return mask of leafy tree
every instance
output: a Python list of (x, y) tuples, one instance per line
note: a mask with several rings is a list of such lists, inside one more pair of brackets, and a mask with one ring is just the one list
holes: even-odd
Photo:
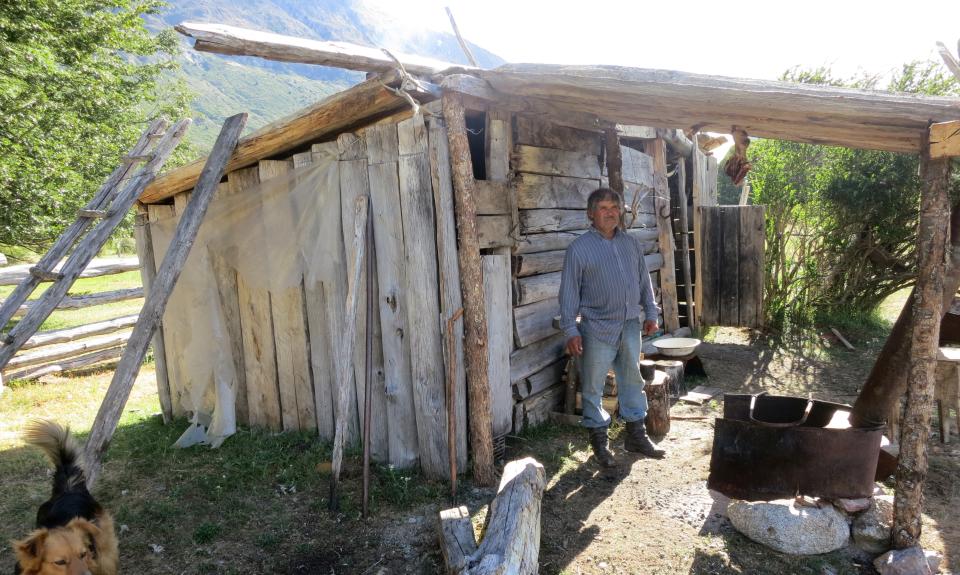
[[(809, 320), (815, 310), (869, 312), (887, 296), (916, 281), (916, 228), (919, 205), (918, 157), (913, 155), (820, 146), (759, 139), (747, 149), (754, 167), (750, 175), (754, 203), (767, 205), (767, 271), (765, 291), (768, 322), (778, 326), (788, 319)], [(890, 91), (943, 95), (960, 94), (958, 83), (935, 62), (916, 62), (905, 65), (892, 77), (886, 87)], [(880, 80), (872, 75), (840, 81), (823, 68), (809, 71), (791, 70), (783, 78), (790, 81), (835, 85), (875, 90)], [(953, 191), (960, 194), (960, 181), (955, 180)]]
[(144, 26), (142, 15), (157, 12), (163, 5), (157, 0), (20, 0), (0, 3), (0, 116), (4, 119), (0, 126), (0, 244), (23, 246), (42, 251), (98, 188), (146, 126), (148, 119), (161, 115), (181, 117), (187, 108), (186, 91), (175, 81), (161, 82), (161, 74), (176, 67), (177, 45), (172, 31), (151, 36)]

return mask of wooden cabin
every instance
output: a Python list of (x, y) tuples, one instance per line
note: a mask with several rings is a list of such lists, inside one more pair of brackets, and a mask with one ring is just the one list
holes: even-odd
[[(428, 476), (448, 475), (447, 374), (454, 374), (456, 439), (460, 470), (466, 461), (468, 426), (464, 353), (485, 345), (494, 440), (542, 421), (562, 402), (563, 338), (554, 325), (564, 248), (587, 228), (586, 195), (603, 184), (624, 190), (627, 232), (641, 240), (655, 284), (664, 333), (676, 333), (705, 321), (709, 324), (756, 325), (762, 320), (763, 217), (729, 208), (714, 220), (701, 214), (716, 203), (716, 161), (697, 146), (697, 130), (729, 131), (735, 125), (761, 137), (909, 152), (920, 151), (928, 121), (960, 118), (957, 101), (621, 68), (513, 65), (494, 70), (435, 74), (417, 84), (391, 70), (243, 138), (229, 164), (227, 176), (210, 209), (243, 201), (254, 206), (270, 181), (275, 196), (301, 185), (310, 172), (329, 240), (324, 261), (305, 259), (294, 280), (273, 286), (257, 280), (256, 271), (235, 269), (217, 257), (191, 258), (183, 274), (188, 277), (192, 266), (208, 266), (176, 290), (203, 290), (203, 298), (175, 294), (166, 312), (157, 358), (158, 385), (164, 410), (176, 415), (234, 410), (236, 423), (278, 430), (311, 430), (331, 439), (336, 418), (348, 417), (351, 442), (359, 438), (363, 402), (365, 319), (359, 319), (349, 413), (335, 413), (335, 368), (342, 325), (344, 285), (352, 270), (354, 198), (369, 194), (373, 219), (376, 313), (369, 319), (374, 341), (371, 443), (374, 459), (402, 467), (419, 465)], [(464, 163), (472, 174), (487, 342), (465, 340), (463, 319), (451, 321), (470, 300), (461, 289), (461, 251), (453, 179)], [(160, 177), (143, 194), (139, 223), (141, 259), (158, 262), (203, 164), (197, 161)], [(264, 255), (292, 249), (288, 234), (308, 213), (264, 214), (263, 220), (235, 231)], [(470, 154), (451, 155), (441, 98), (453, 94), (463, 107)], [(215, 305), (223, 323), (218, 329), (196, 329)], [(334, 276), (315, 277), (309, 270), (334, 264)], [(185, 330), (203, 334), (217, 346), (189, 337)], [(732, 280), (718, 275), (733, 266)], [(738, 310), (721, 320), (720, 309)], [(226, 225), (214, 217), (205, 226)]]

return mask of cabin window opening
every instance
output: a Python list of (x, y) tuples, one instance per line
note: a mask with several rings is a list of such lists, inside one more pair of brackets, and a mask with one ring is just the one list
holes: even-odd
[(486, 180), (486, 149), (485, 145), (486, 137), (486, 112), (478, 112), (468, 111), (465, 115), (465, 121), (474, 179), (477, 180)]

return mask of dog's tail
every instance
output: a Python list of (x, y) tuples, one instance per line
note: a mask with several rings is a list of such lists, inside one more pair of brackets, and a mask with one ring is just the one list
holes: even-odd
[(25, 442), (42, 450), (48, 456), (55, 468), (54, 485), (54, 494), (75, 491), (86, 490), (86, 480), (81, 455), (80, 445), (70, 433), (69, 428), (48, 420), (34, 420), (27, 424), (24, 434)]

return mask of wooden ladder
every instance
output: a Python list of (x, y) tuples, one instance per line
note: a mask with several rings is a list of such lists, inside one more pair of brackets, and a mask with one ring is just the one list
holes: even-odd
[[(120, 164), (107, 179), (89, 203), (77, 213), (77, 218), (56, 241), (53, 246), (30, 271), (29, 275), (0, 306), (0, 331), (4, 328), (20, 307), (42, 281), (54, 282), (10, 331), (0, 338), (0, 370), (4, 367), (25, 342), (33, 335), (61, 301), (79, 276), (104, 245), (146, 187), (152, 181), (183, 137), (190, 124), (190, 119), (181, 120), (167, 130), (168, 124), (165, 120), (159, 119), (152, 122)], [(67, 253), (71, 253), (58, 273), (53, 270)], [(4, 387), (0, 379), (0, 393)]]

